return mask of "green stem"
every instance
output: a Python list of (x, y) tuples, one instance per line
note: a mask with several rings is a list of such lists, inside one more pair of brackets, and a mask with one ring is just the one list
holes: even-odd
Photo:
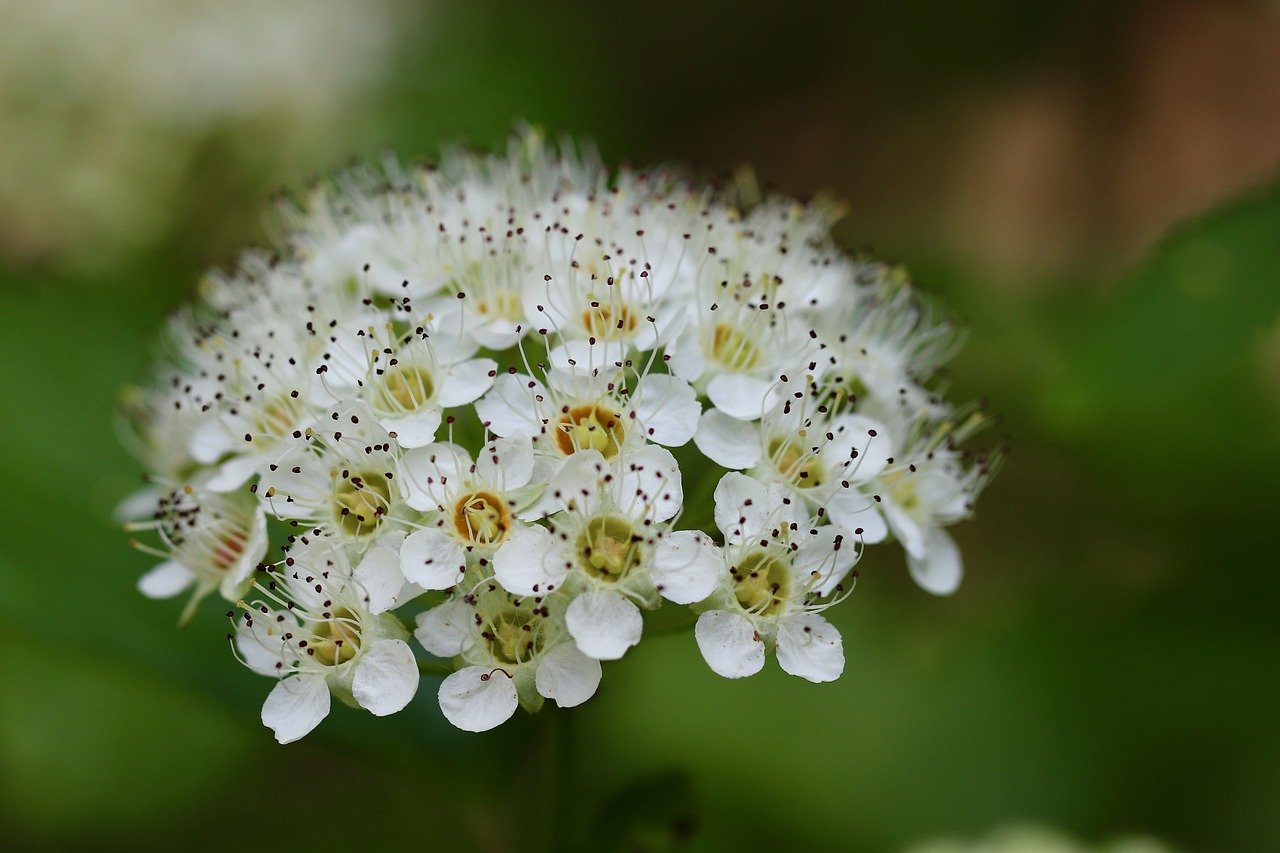
[(566, 851), (574, 849), (572, 837), (572, 778), (574, 745), (573, 712), (560, 709), (544, 709), (543, 714), (545, 718), (543, 763), (544, 771), (543, 785), (546, 799), (543, 811), (542, 848), (548, 851)]

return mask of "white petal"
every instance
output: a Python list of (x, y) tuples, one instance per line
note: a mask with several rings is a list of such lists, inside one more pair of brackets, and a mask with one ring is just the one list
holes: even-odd
[(478, 453), (476, 460), (476, 476), (485, 482), (492, 484), (502, 491), (510, 491), (522, 488), (529, 483), (533, 473), (534, 463), (534, 455), (531, 441), (526, 438), (513, 439), (499, 438), (493, 440)]
[(602, 479), (612, 471), (600, 452), (589, 449), (577, 451), (567, 457), (551, 478), (544, 496), (545, 501), (550, 501), (555, 508), (571, 508), (581, 513), (593, 514), (599, 506), (603, 492)]
[(518, 693), (512, 680), (503, 670), (482, 666), (471, 666), (450, 674), (442, 681), (439, 691), (439, 704), (444, 715), (456, 728), (473, 732), (487, 731), (501, 724), (511, 717), (518, 705)]
[(413, 533), (406, 538), (400, 549), (400, 569), (405, 578), (429, 590), (440, 590), (450, 588), (460, 580), (466, 569), (466, 559), (462, 546), (438, 528), (427, 528)]
[(950, 535), (940, 528), (930, 528), (926, 534), (926, 551), (923, 558), (917, 558), (907, 554), (908, 567), (912, 576), (921, 588), (936, 595), (947, 595), (955, 592), (961, 582), (963, 571), (961, 555), (958, 547)]
[(437, 394), (437, 401), (442, 407), (449, 408), (472, 403), (491, 388), (494, 383), (496, 374), (496, 362), (486, 358), (479, 358), (461, 362), (450, 367)]
[(439, 657), (450, 658), (460, 654), (474, 644), (472, 629), (475, 610), (461, 601), (448, 601), (418, 615), (415, 636), (427, 651)]
[(414, 448), (402, 456), (398, 466), (402, 489), (406, 502), (413, 508), (426, 513), (447, 505), (468, 474), (472, 463), (469, 453), (458, 445), (446, 442), (437, 442)]
[(763, 415), (769, 393), (773, 386), (773, 382), (742, 374), (732, 373), (723, 373), (712, 377), (706, 388), (708, 398), (717, 409), (732, 417), (742, 420), (755, 420)]
[(713, 610), (702, 613), (695, 626), (695, 637), (704, 658), (713, 671), (726, 678), (741, 678), (755, 674), (763, 668), (765, 658), (764, 645), (750, 622), (739, 614), (724, 610)]
[(385, 639), (377, 642), (360, 656), (352, 681), (352, 694), (359, 704), (376, 716), (385, 716), (402, 710), (415, 695), (419, 681), (419, 673), (416, 660), (408, 644), (400, 639)]
[(778, 661), (782, 669), (788, 673), (815, 683), (833, 681), (842, 674), (844, 666), (844, 658), (841, 635), (823, 616), (812, 613), (799, 613), (779, 621), (776, 649)]
[(324, 677), (320, 675), (299, 675), (278, 681), (264, 703), (261, 714), (262, 723), (274, 731), (277, 741), (282, 744), (294, 742), (309, 733), (328, 715), (330, 708), (330, 694)]
[(654, 550), (650, 571), (653, 582), (661, 595), (676, 604), (689, 604), (701, 601), (711, 594), (720, 582), (725, 572), (725, 566), (721, 552), (707, 537), (696, 531), (677, 531), (663, 536)]
[(643, 626), (641, 614), (635, 604), (612, 590), (595, 589), (578, 595), (570, 604), (565, 613), (566, 626), (583, 653), (598, 660), (612, 660), (621, 658), (629, 648), (640, 642)]
[(231, 451), (235, 446), (228, 430), (219, 416), (214, 415), (200, 422), (192, 432), (188, 446), (192, 458), (203, 465), (211, 465), (216, 462), (226, 453)]
[(828, 524), (816, 528), (817, 532), (804, 538), (792, 556), (792, 565), (795, 572), (802, 575), (817, 574), (817, 592), (822, 595), (829, 594), (847, 574), (859, 557), (858, 538), (839, 524)]
[(430, 444), (435, 440), (442, 417), (442, 410), (435, 403), (427, 403), (415, 411), (399, 417), (379, 416), (378, 420), (381, 426), (394, 436), (400, 446), (406, 448), (415, 448)]
[(534, 683), (539, 694), (554, 701), (561, 708), (578, 706), (592, 697), (597, 689), (603, 673), (599, 661), (585, 655), (572, 643), (562, 643), (539, 658)]
[(698, 329), (691, 325), (686, 328), (685, 333), (672, 339), (666, 346), (665, 352), (668, 357), (667, 365), (673, 374), (689, 382), (695, 382), (701, 377), (705, 366), (705, 358), (698, 339)]
[(647, 517), (656, 522), (665, 521), (675, 516), (682, 506), (683, 496), (680, 467), (671, 452), (657, 445), (649, 445), (621, 459), (621, 471), (615, 482), (615, 497), (618, 507), (635, 519)]
[(146, 518), (153, 518), (158, 506), (158, 501), (166, 492), (161, 489), (151, 485), (131, 494), (118, 504), (113, 511), (113, 519), (117, 524), (121, 524)]
[(261, 461), (257, 456), (239, 456), (229, 459), (217, 468), (213, 476), (208, 479), (204, 485), (211, 491), (219, 493), (231, 492), (241, 487), (252, 477), (256, 474)]
[(861, 415), (848, 414), (836, 418), (831, 425), (833, 439), (822, 449), (823, 460), (834, 466), (842, 466), (843, 478), (855, 483), (865, 482), (881, 473), (894, 453), (888, 428), (883, 423)]
[(532, 438), (540, 433), (543, 425), (539, 415), (543, 403), (546, 399), (546, 391), (541, 384), (527, 376), (516, 374), (502, 374), (497, 378), (489, 392), (475, 403), (476, 413), (495, 435), (512, 438), (517, 437)]
[(717, 528), (724, 534), (726, 543), (737, 543), (756, 536), (767, 528), (770, 504), (765, 486), (754, 478), (735, 472), (729, 472), (723, 476), (717, 485), (714, 494), (714, 515)]
[(918, 521), (905, 511), (893, 500), (886, 498), (880, 503), (889, 526), (907, 553), (916, 559), (923, 559), (928, 551), (927, 530)]
[(556, 538), (550, 531), (542, 526), (517, 526), (492, 557), (495, 577), (507, 592), (517, 595), (525, 595), (550, 592), (560, 586), (569, 570)]
[(395, 607), (400, 602), (399, 598), (405, 579), (401, 571), (401, 556), (398, 549), (379, 543), (370, 548), (353, 574), (354, 581), (364, 598), (365, 604), (371, 614), (377, 615)]
[(848, 530), (867, 544), (875, 544), (883, 541), (888, 533), (888, 527), (880, 509), (885, 505), (875, 502), (872, 497), (855, 488), (839, 489), (829, 498), (826, 507), (831, 520)]
[(698, 428), (701, 406), (693, 389), (682, 379), (666, 374), (655, 374), (646, 377), (640, 384), (632, 399), (637, 418), (647, 438), (661, 445), (676, 447), (686, 444)]
[(714, 408), (703, 412), (693, 439), (699, 450), (710, 459), (723, 467), (731, 469), (741, 469), (753, 467), (760, 460), (761, 450), (758, 429), (754, 423), (738, 420)]
[(195, 581), (195, 576), (187, 567), (174, 560), (168, 560), (157, 565), (139, 579), (136, 588), (145, 596), (152, 599), (167, 599), (178, 595), (190, 587)]
[(514, 346), (524, 334), (524, 327), (514, 321), (502, 319), (494, 319), (485, 323), (471, 326), (470, 333), (476, 342), (487, 349), (498, 351), (506, 350)]

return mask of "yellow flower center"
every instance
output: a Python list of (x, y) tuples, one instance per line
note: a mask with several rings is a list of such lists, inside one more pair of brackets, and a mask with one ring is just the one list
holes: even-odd
[(784, 559), (764, 551), (754, 551), (746, 556), (739, 565), (731, 568), (731, 575), (734, 579), (734, 593), (737, 603), (746, 611), (763, 616), (775, 615), (784, 607), (790, 596), (792, 579), (789, 563)]
[(625, 433), (625, 427), (618, 413), (602, 405), (579, 405), (562, 414), (556, 423), (555, 436), (557, 446), (561, 453), (567, 456), (579, 450), (589, 449), (598, 451), (607, 459), (613, 459), (620, 450)]
[(505, 539), (511, 523), (510, 513), (504, 501), (492, 493), (480, 491), (467, 494), (455, 503), (453, 515), (453, 522), (455, 530), (462, 539), (473, 545), (487, 546), (495, 544)]
[(760, 364), (762, 357), (760, 350), (741, 329), (726, 323), (718, 323), (712, 331), (711, 340), (711, 354), (716, 361), (732, 370), (741, 371), (751, 370)]
[(385, 408), (390, 411), (414, 411), (430, 400), (434, 392), (434, 384), (429, 372), (419, 367), (407, 366), (398, 366), (388, 371), (383, 379), (381, 397)]
[(353, 615), (347, 609), (339, 609), (332, 612), (329, 619), (321, 622), (315, 627), (313, 637), (309, 644), (313, 658), (327, 666), (334, 666), (351, 660), (359, 650), (361, 637), (358, 624)]
[(635, 331), (639, 323), (637, 313), (623, 302), (613, 306), (596, 303), (583, 310), (582, 322), (585, 329), (589, 334), (598, 338), (609, 339), (623, 338)]

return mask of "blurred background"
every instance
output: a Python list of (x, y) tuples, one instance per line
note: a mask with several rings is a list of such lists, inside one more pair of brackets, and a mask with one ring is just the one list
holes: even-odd
[[(1280, 838), (1280, 224), (1280, 3), (1195, 0), (900, 0), (894, 3), (643, 2), (632, 4), (102, 0), (0, 0), (0, 475), (14, 520), (0, 540), (0, 847), (261, 849), (313, 846), (507, 850), (548, 839), (589, 849), (828, 849), (893, 851), (949, 839), (1031, 851), (1070, 836), (1089, 848), (1136, 836), (1174, 850), (1278, 850)], [(609, 162), (687, 161), (712, 178), (749, 163), (762, 183), (792, 195), (834, 194), (849, 206), (837, 232), (845, 245), (903, 263), (972, 330), (950, 373), (955, 397), (987, 396), (1014, 451), (970, 521), (958, 527), (968, 575), (956, 597), (936, 600), (913, 587), (894, 548), (870, 551), (856, 595), (832, 614), (845, 639), (848, 668), (839, 683), (811, 686), (775, 669), (741, 683), (713, 676), (687, 634), (651, 640), (608, 669), (599, 697), (572, 713), (545, 712), (481, 737), (452, 730), (435, 708), (433, 679), (405, 713), (381, 721), (341, 708), (306, 742), (279, 748), (257, 718), (268, 685), (233, 660), (216, 604), (177, 631), (178, 606), (144, 600), (133, 586), (150, 561), (129, 549), (110, 512), (141, 474), (118, 441), (114, 417), (122, 387), (143, 377), (162, 316), (189, 295), (202, 269), (265, 237), (263, 210), (270, 193), (388, 150), (415, 160), (452, 141), (493, 148), (519, 120), (596, 139)], [(553, 760), (556, 742), (572, 746), (567, 766)]]

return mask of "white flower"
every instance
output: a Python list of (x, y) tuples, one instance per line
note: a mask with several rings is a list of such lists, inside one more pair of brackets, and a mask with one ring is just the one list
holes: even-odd
[(317, 428), (292, 441), (290, 446), (270, 465), (255, 488), (275, 517), (293, 521), (298, 526), (320, 530), (337, 539), (354, 542), (368, 539), (393, 529), (400, 500), (400, 487), (395, 481), (399, 449), (363, 406), (357, 404), (333, 409)]
[(430, 653), (443, 657), (460, 657), (462, 668), (446, 677), (439, 688), (439, 703), (446, 718), (460, 729), (477, 732), (489, 730), (508, 720), (519, 705), (535, 711), (549, 698), (562, 708), (582, 704), (595, 693), (602, 675), (600, 663), (579, 651), (565, 628), (562, 599), (558, 596), (511, 596), (491, 581), (482, 581), (474, 592), (444, 603), (418, 616), (415, 636)]
[(910, 419), (918, 417), (934, 418), (944, 416), (949, 408), (926, 388), (925, 383), (956, 350), (961, 339), (950, 322), (935, 320), (929, 303), (907, 286), (901, 271), (879, 264), (866, 264), (859, 271), (859, 280), (865, 287), (850, 290), (849, 295), (814, 315), (822, 350), (815, 360), (819, 383), (836, 398), (874, 404), (879, 410)]
[(666, 352), (672, 372), (696, 385), (717, 409), (735, 418), (750, 420), (760, 417), (770, 404), (780, 376), (790, 365), (803, 364), (818, 350), (814, 325), (806, 309), (820, 304), (824, 309), (848, 278), (848, 264), (828, 247), (819, 247), (795, 238), (788, 232), (789, 219), (777, 224), (772, 218), (755, 216), (751, 222), (734, 224), (731, 233), (720, 235), (707, 262), (700, 268), (694, 289), (686, 302), (687, 324), (667, 345)]
[(548, 480), (565, 460), (580, 450), (594, 450), (611, 462), (624, 458), (652, 443), (675, 448), (688, 442), (697, 428), (701, 407), (692, 388), (686, 382), (668, 374), (642, 373), (635, 378), (631, 369), (550, 369), (546, 371), (546, 383), (522, 374), (510, 373), (498, 377), (491, 392), (476, 403), (476, 411), (488, 429), (503, 437), (532, 439), (539, 462), (535, 476)]
[(913, 442), (895, 453), (895, 464), (882, 472), (872, 484), (879, 498), (879, 506), (893, 534), (904, 547), (911, 576), (925, 590), (938, 595), (952, 594), (962, 581), (963, 565), (959, 548), (944, 528), (970, 515), (976, 498), (998, 464), (1000, 456), (971, 455), (955, 449), (953, 442), (962, 439), (983, 420), (975, 414), (968, 422), (944, 421), (930, 427)]
[(562, 509), (549, 518), (550, 529), (533, 526), (516, 531), (509, 545), (494, 556), (495, 578), (514, 594), (544, 594), (560, 589), (572, 599), (565, 614), (568, 629), (582, 652), (599, 660), (617, 659), (640, 640), (643, 624), (640, 610), (656, 607), (659, 595), (681, 605), (705, 599), (715, 585), (719, 567), (709, 542), (693, 531), (672, 531), (670, 522), (680, 510), (682, 498), (679, 468), (668, 450), (651, 445), (625, 457), (617, 472), (597, 450), (585, 450), (572, 454), (549, 485), (546, 492)]
[(472, 403), (492, 385), (497, 365), (489, 358), (472, 358), (476, 349), (475, 342), (432, 331), (421, 325), (408, 332), (398, 332), (392, 323), (351, 325), (355, 327), (333, 333), (316, 369), (334, 399), (359, 397), (364, 400), (381, 426), (404, 448), (419, 447), (433, 442), (445, 409)]
[[(725, 538), (721, 585), (696, 623), (695, 636), (702, 654), (713, 671), (729, 679), (753, 675), (763, 667), (766, 649), (773, 647), (785, 672), (816, 682), (832, 681), (843, 672), (844, 660), (841, 636), (820, 613), (848, 593), (839, 586), (859, 557), (855, 537), (839, 525), (814, 525), (780, 487), (768, 488), (752, 478), (732, 472), (722, 477), (715, 494), (716, 521)], [(823, 598), (836, 592), (834, 600)]]
[(171, 598), (195, 586), (184, 620), (203, 597), (215, 589), (227, 600), (236, 601), (248, 587), (252, 573), (267, 551), (268, 541), (265, 515), (260, 504), (245, 495), (224, 495), (187, 484), (161, 495), (157, 502), (149, 491), (141, 496), (153, 506), (152, 520), (129, 525), (130, 529), (156, 529), (164, 546), (158, 553), (145, 546), (138, 547), (168, 558), (139, 579), (138, 589), (149, 598)]
[(401, 550), (403, 575), (427, 589), (448, 589), (461, 580), (471, 558), (487, 563), (506, 548), (525, 524), (516, 515), (538, 496), (540, 486), (528, 487), (535, 461), (529, 439), (495, 439), (485, 446), (474, 463), (465, 449), (453, 444), (439, 443), (409, 451), (400, 462), (401, 480), (409, 506), (432, 515), (428, 526), (409, 534)]
[[(865, 543), (881, 542), (888, 531), (868, 483), (888, 465), (890, 442), (887, 426), (857, 413), (832, 409), (816, 399), (811, 389), (797, 390), (755, 422), (740, 421), (712, 408), (703, 415), (694, 441), (708, 458), (729, 469), (744, 470), (762, 481), (779, 484), (801, 505), (846, 527)], [(783, 387), (789, 389), (798, 383), (784, 376)]]
[(263, 598), (246, 605), (245, 610), (236, 620), (236, 647), (246, 665), (258, 673), (279, 679), (263, 706), (262, 719), (281, 743), (293, 742), (313, 730), (330, 711), (330, 693), (347, 704), (361, 707), (380, 717), (402, 710), (417, 692), (419, 670), (400, 620), (389, 614), (375, 615), (370, 608), (370, 597), (356, 581), (341, 546), (327, 539), (303, 537), (297, 541), (283, 564), (269, 571), (256, 585)]

